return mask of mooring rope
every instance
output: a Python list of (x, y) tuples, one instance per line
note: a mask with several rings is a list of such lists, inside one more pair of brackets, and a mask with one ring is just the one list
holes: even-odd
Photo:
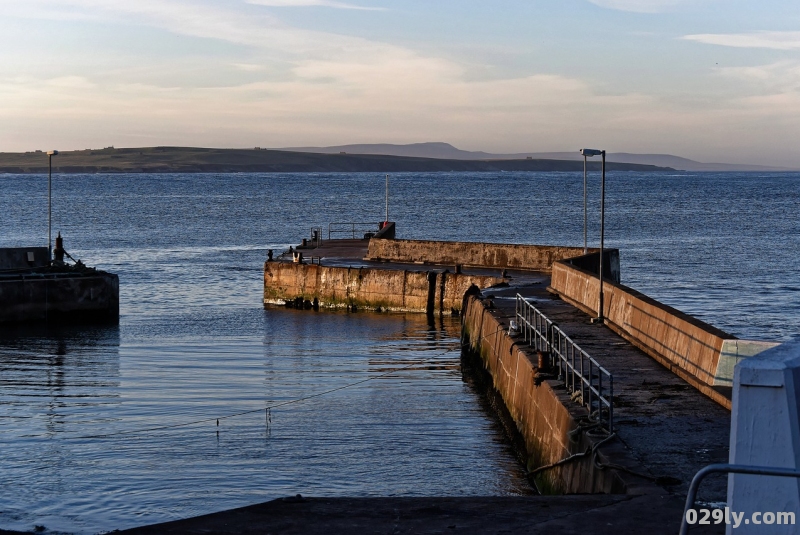
[(221, 416), (204, 418), (187, 422), (158, 426), (140, 429), (71, 437), (59, 437), (70, 440), (81, 440), (107, 438), (118, 436), (140, 434), (201, 424), (215, 421), (219, 426), (219, 421), (264, 411), (270, 419), (271, 409), (298, 403), (350, 388), (374, 380), (391, 375), (400, 371), (424, 364), (434, 362), (441, 356), (461, 348), (454, 344), (447, 349), (430, 357), (418, 360), (404, 366), (376, 375), (324, 391), (285, 401), (272, 404), (261, 408), (248, 410)]

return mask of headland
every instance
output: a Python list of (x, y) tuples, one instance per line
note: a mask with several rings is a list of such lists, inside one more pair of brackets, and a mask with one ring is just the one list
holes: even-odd
[[(338, 153), (332, 154), (297, 152), (257, 148), (247, 149), (230, 149), (177, 147), (109, 148), (60, 152), (53, 160), (53, 172), (64, 173), (223, 173), (248, 172), (275, 173), (361, 172), (498, 172), (509, 171), (574, 172), (583, 171), (583, 162), (552, 159), (480, 159), (472, 160), (408, 157), (388, 155)], [(44, 173), (48, 171), (46, 155), (39, 151), (20, 153), (0, 153), (0, 173)], [(611, 171), (636, 171), (640, 172), (673, 171), (667, 167), (629, 163), (607, 163), (607, 169)], [(590, 170), (599, 170), (600, 162), (589, 162)]]

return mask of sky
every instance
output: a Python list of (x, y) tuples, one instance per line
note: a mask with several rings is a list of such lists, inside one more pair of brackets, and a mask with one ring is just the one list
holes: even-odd
[(442, 140), (462, 149), (504, 153), (569, 151), (588, 146), (619, 152), (674, 154), (706, 162), (746, 163), (800, 168), (800, 3), (796, 0), (407, 0), (62, 0), (0, 0), (0, 151), (158, 146), (253, 147), (323, 146), (356, 143), (411, 143)]

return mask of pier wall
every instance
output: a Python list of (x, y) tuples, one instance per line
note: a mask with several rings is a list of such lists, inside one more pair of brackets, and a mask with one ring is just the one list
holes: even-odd
[[(621, 284), (604, 279), (604, 317), (608, 326), (655, 359), (674, 373), (720, 404), (730, 409), (731, 403), (730, 399), (714, 388), (724, 342), (735, 337)], [(595, 273), (566, 261), (559, 261), (553, 264), (550, 288), (565, 300), (592, 315), (598, 315), (599, 299), (599, 278)]]
[(45, 247), (29, 247), (27, 248), (0, 248), (0, 270), (9, 270), (39, 268), (49, 265), (49, 250)]
[(380, 307), (384, 310), (438, 313), (458, 312), (461, 308), (463, 295), (472, 284), (484, 288), (503, 282), (503, 278), (494, 276), (457, 274), (444, 271), (425, 271), (391, 270), (375, 268), (356, 268), (277, 262), (266, 262), (264, 269), (264, 304), (279, 304), (299, 298), (310, 301), (317, 297), (322, 307), (339, 307), (354, 306), (374, 309)]
[[(481, 300), (469, 295), (465, 300), (465, 309), (462, 314), (462, 349), (480, 362), (491, 377), (494, 384), (525, 442), (528, 458), (526, 462), (528, 471), (560, 461), (576, 454), (582, 454), (592, 447), (593, 442), (580, 428), (580, 412), (557, 381), (537, 379), (538, 370), (527, 354), (507, 333), (507, 326), (487, 309)], [(593, 462), (591, 454), (541, 472), (535, 478), (537, 488), (544, 493), (623, 493), (633, 491), (614, 469), (598, 469)], [(616, 442), (603, 446), (606, 453), (620, 447)], [(600, 462), (608, 462), (599, 452)]]
[(558, 260), (583, 255), (583, 248), (554, 246), (501, 244), (473, 242), (454, 242), (419, 240), (394, 240), (373, 238), (369, 244), (366, 260), (406, 263), (419, 263), (472, 266), (490, 268), (517, 269), (549, 272), (553, 263)]
[(8, 280), (0, 280), (0, 318), (0, 322), (41, 321), (51, 321), (68, 322), (89, 320), (93, 321), (116, 322), (119, 317), (119, 280), (117, 275), (106, 273), (98, 273), (94, 275), (56, 276), (39, 274), (19, 277)]

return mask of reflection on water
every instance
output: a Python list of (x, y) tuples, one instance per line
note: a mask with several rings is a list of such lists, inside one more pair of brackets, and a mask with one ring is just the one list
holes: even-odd
[(0, 342), (3, 387), (0, 402), (7, 438), (0, 447), (0, 467), (8, 483), (0, 500), (0, 527), (29, 530), (35, 523), (57, 530), (93, 532), (169, 520), (253, 503), (288, 494), (335, 495), (496, 495), (532, 492), (500, 431), (469, 387), (461, 381), (456, 319), (442, 318), (430, 324), (424, 315), (323, 313), (255, 308), (201, 314), (216, 330), (196, 333), (196, 311), (175, 319), (178, 326), (155, 321), (151, 325), (116, 329), (5, 335)]
[[(112, 404), (119, 396), (119, 328), (115, 326), (83, 328), (76, 326), (60, 328), (30, 327), (17, 326), (0, 328), (0, 404), (3, 409), (0, 415), (5, 430), (16, 430), (12, 422), (34, 419), (41, 414), (47, 414), (47, 433), (61, 432), (66, 424), (59, 415), (59, 410), (66, 407), (79, 406), (88, 398), (94, 402), (101, 398)], [(33, 431), (26, 425), (26, 432)]]

